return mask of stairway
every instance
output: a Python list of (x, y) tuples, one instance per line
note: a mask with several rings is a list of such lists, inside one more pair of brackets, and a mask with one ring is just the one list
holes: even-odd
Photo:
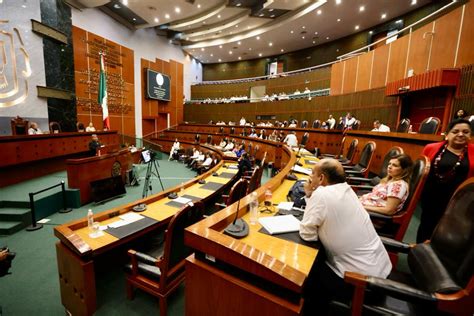
[(0, 201), (0, 235), (10, 235), (18, 231), (31, 224), (31, 211), (29, 206), (29, 202), (9, 201)]

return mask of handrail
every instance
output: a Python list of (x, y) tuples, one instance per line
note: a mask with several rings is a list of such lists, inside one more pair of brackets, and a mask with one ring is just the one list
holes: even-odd
[(338, 56), (335, 61), (325, 63), (318, 65), (296, 70), (281, 73), (273, 75), (269, 75), (236, 79), (219, 80), (209, 81), (196, 82), (192, 84), (199, 85), (217, 84), (236, 83), (245, 82), (277, 78), (300, 73), (313, 70), (324, 67), (329, 66), (342, 60), (352, 57), (359, 52), (362, 52), (367, 49), (367, 51), (371, 47), (387, 39), (405, 31), (410, 28), (417, 25), (422, 22), (443, 11), (458, 1), (456, 0), (452, 0), (452, 2), (426, 16), (406, 27), (394, 34), (385, 37), (375, 42), (345, 54)]
[(424, 17), (408, 26), (393, 34), (387, 36), (375, 42), (345, 54), (339, 56), (336, 58), (340, 61), (344, 59), (351, 58), (355, 53), (364, 51), (366, 48), (369, 52), (369, 48), (375, 45), (403, 32), (409, 29), (430, 18), (435, 15), (436, 15), (445, 10), (452, 5), (457, 2), (457, 0), (453, 0), (452, 2)]

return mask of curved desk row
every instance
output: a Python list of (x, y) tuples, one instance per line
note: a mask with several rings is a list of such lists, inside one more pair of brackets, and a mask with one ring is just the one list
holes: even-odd
[[(65, 159), (68, 158), (76, 157), (89, 151), (88, 145), (91, 140), (92, 133), (88, 132), (72, 132), (70, 133), (8, 136), (0, 137), (0, 151), (2, 155), (0, 162), (0, 172), (2, 176), (0, 179), (0, 187), (2, 187), (54, 172), (66, 169)], [(117, 131), (108, 131), (97, 133), (102, 144), (119, 144), (119, 139)]]
[[(173, 192), (179, 193), (181, 186), (171, 188), (146, 198), (94, 215), (94, 221), (99, 223), (103, 227), (108, 226), (102, 237), (92, 238), (87, 223), (87, 217), (54, 227), (54, 234), (59, 240), (56, 245), (62, 305), (74, 315), (92, 315), (96, 309), (96, 294), (94, 262), (99, 259), (107, 260), (110, 253), (117, 249), (121, 254), (125, 253), (128, 244), (149, 233), (158, 229), (164, 229), (171, 218), (181, 208), (166, 197)], [(237, 169), (228, 169), (224, 167), (224, 161), (220, 161), (218, 165), (202, 175), (196, 177), (183, 184), (185, 195), (193, 196), (192, 200), (206, 201), (220, 194), (236, 178), (213, 176), (214, 171), (221, 175), (221, 172), (237, 174)], [(132, 212), (132, 207), (142, 202), (146, 203), (147, 209), (139, 214), (144, 217), (131, 226), (121, 226), (118, 230), (112, 229), (110, 225), (119, 221), (121, 216)], [(217, 189), (210, 189), (198, 183), (199, 179), (206, 179), (206, 183), (213, 183)], [(221, 153), (208, 146), (200, 146), (205, 150), (213, 151), (221, 157)], [(183, 143), (186, 147), (194, 144)]]

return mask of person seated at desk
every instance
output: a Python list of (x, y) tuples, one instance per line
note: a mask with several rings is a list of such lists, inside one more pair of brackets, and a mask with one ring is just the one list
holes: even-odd
[(213, 160), (211, 155), (208, 151), (205, 155), (205, 159), (203, 161), (199, 162), (198, 162), (193, 166), (193, 170), (198, 171), (198, 173), (200, 169), (207, 167), (211, 165)]
[(352, 189), (345, 181), (345, 173), (341, 163), (334, 159), (323, 159), (313, 167), (312, 174), (304, 186), (307, 204), (301, 224), (299, 233), (302, 239), (309, 241), (315, 241), (320, 240), (322, 247), (308, 277), (304, 291), (305, 302), (304, 311), (305, 315), (323, 314), (330, 300), (335, 299), (350, 299), (352, 292), (352, 287), (344, 282), (344, 273), (348, 271), (385, 278), (389, 275), (392, 267), (388, 254), (375, 230), (368, 214)]
[(328, 129), (334, 129), (336, 122), (336, 121), (332, 115), (329, 115), (329, 117), (326, 121), (327, 125), (328, 125)]
[(278, 134), (277, 130), (273, 130), (273, 132), (268, 136), (268, 140), (273, 141), (278, 141)]
[(88, 132), (95, 132), (96, 130), (92, 122), (90, 122), (88, 126), (87, 126), (85, 131)]
[(30, 128), (28, 130), (28, 135), (30, 135), (43, 134), (43, 133), (36, 122), (31, 122), (30, 124)]
[(241, 126), (245, 126), (246, 124), (246, 120), (243, 116), (240, 120), (239, 125)]
[(252, 164), (248, 155), (248, 153), (244, 152), (240, 157), (238, 160), (238, 177), (239, 177), (245, 174), (245, 172), (250, 171), (252, 168)]
[(232, 140), (228, 142), (223, 149), (224, 152), (228, 151), (232, 151), (233, 150), (235, 145), (233, 140)]
[(233, 150), (234, 153), (237, 158), (241, 157), (241, 155), (245, 152), (244, 147), (244, 146), (245, 145), (241, 144)]
[(102, 145), (99, 141), (97, 134), (92, 134), (91, 136), (91, 140), (89, 144), (89, 152), (91, 156), (100, 155), (100, 152), (99, 152)]
[(409, 155), (401, 154), (390, 159), (387, 169), (387, 176), (381, 180), (379, 184), (374, 187), (371, 192), (364, 195), (359, 198), (362, 204), (366, 210), (387, 215), (391, 215), (401, 210), (403, 207), (409, 193), (409, 184), (413, 163)]
[(252, 129), (250, 135), (248, 137), (258, 138), (258, 134), (257, 134), (255, 129)]
[(228, 142), (227, 138), (224, 137), (219, 144), (214, 146), (216, 149), (223, 150), (227, 144), (227, 140)]
[(372, 131), (385, 132), (390, 132), (390, 128), (387, 126), (383, 124), (378, 120), (375, 120), (373, 123), (374, 129), (373, 127)]
[(194, 169), (197, 165), (205, 160), (205, 156), (201, 151), (197, 152), (199, 153), (197, 157), (192, 159), (188, 165), (189, 168)]
[(283, 141), (288, 146), (292, 148), (294, 147), (298, 147), (298, 141), (296, 135), (297, 134), (293, 131), (286, 135), (286, 136)]
[(178, 154), (180, 148), (180, 144), (177, 138), (176, 137), (175, 141), (172, 146), (170, 151), (169, 158), (168, 160), (170, 161), (171, 159), (176, 160), (178, 160), (179, 157)]

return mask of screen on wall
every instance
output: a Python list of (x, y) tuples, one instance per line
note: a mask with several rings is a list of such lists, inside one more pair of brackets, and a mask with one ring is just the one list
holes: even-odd
[(170, 101), (170, 78), (166, 75), (147, 68), (147, 98), (165, 101)]

